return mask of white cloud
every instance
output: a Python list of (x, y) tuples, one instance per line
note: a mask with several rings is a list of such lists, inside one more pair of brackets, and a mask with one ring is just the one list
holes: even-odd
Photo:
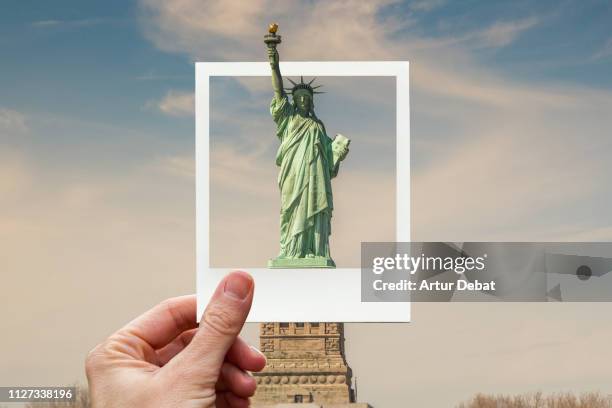
[(61, 24), (62, 22), (59, 20), (42, 20), (38, 21), (35, 21), (31, 23), (32, 26), (37, 27), (43, 27), (56, 26)]
[(135, 79), (141, 81), (163, 81), (179, 79), (187, 79), (187, 76), (175, 75), (169, 75), (159, 74), (152, 70), (150, 70), (140, 75), (136, 76)]
[(272, 3), (262, 0), (248, 3), (246, 7), (243, 2), (200, 2), (196, 0), (164, 1), (158, 0), (141, 0), (142, 24), (146, 36), (162, 50), (188, 54), (193, 60), (266, 60), (263, 35), (269, 21), (278, 21), (284, 42), (278, 47), (282, 60), (376, 60), (407, 59), (412, 62), (413, 86), (422, 87), (426, 91), (488, 103), (533, 95), (537, 99), (564, 100), (556, 95), (549, 95), (535, 87), (503, 78), (475, 63), (469, 54), (473, 48), (506, 46), (521, 33), (538, 23), (536, 16), (513, 21), (500, 21), (483, 30), (433, 39), (412, 33), (398, 36), (397, 32), (411, 27), (414, 23), (411, 17), (388, 16), (383, 18), (380, 14), (384, 7), (398, 2), (391, 0), (366, 2), (320, 1), (306, 5), (302, 3)]
[(5, 108), (0, 108), (0, 132), (5, 133), (12, 132), (16, 132), (21, 133), (27, 131), (28, 129), (27, 123), (25, 115), (17, 111)]
[(261, 0), (248, 2), (215, 0), (204, 3), (196, 0), (165, 1), (159, 0), (142, 0), (140, 4), (142, 12), (142, 24), (146, 36), (162, 50), (186, 53), (194, 59), (211, 61), (217, 59), (229, 60), (266, 59), (266, 54), (263, 39), (268, 23), (275, 20), (280, 26), (280, 34), (292, 39), (290, 48), (281, 45), (279, 49), (285, 57), (294, 58), (318, 54), (330, 59), (361, 53), (383, 58), (388, 55), (383, 36), (409, 23), (409, 20), (390, 17), (381, 22), (377, 14), (382, 6), (397, 2), (386, 0), (359, 2), (346, 1), (305, 3), (299, 2), (276, 2)]
[[(472, 142), (455, 149), (449, 149), (447, 155), (438, 158), (429, 166), (413, 175), (413, 212), (416, 216), (413, 225), (413, 235), (417, 240), (462, 242), (466, 241), (559, 239), (556, 230), (551, 230), (547, 224), (546, 212), (566, 206), (573, 206), (585, 197), (589, 197), (597, 187), (597, 180), (601, 170), (597, 161), (576, 166), (572, 161), (581, 151), (566, 141), (557, 144), (542, 128), (541, 138), (536, 140), (524, 133), (516, 133), (522, 126), (508, 128), (500, 122), (499, 126), (488, 124), (488, 131), (484, 131)], [(522, 129), (538, 125), (529, 124)]]
[(34, 21), (30, 23), (30, 26), (37, 28), (42, 28), (61, 27), (78, 27), (91, 26), (95, 25), (108, 23), (116, 21), (115, 19), (103, 18), (88, 18), (84, 19), (66, 20), (51, 19)]
[(409, 6), (411, 10), (415, 11), (428, 12), (438, 8), (446, 4), (447, 0), (415, 0), (411, 1)]
[[(590, 145), (602, 145), (602, 130), (611, 126), (604, 112), (612, 107), (612, 93), (574, 85), (542, 82), (534, 83), (502, 74), (481, 64), (473, 54), (475, 49), (506, 46), (537, 24), (542, 18), (531, 16), (511, 21), (498, 21), (484, 29), (435, 39), (404, 30), (409, 34), (395, 35), (399, 28), (410, 28), (413, 23), (409, 18), (404, 22), (379, 16), (382, 8), (395, 2), (314, 2), (305, 8), (301, 3), (284, 3), (278, 8), (265, 1), (251, 3), (245, 8), (238, 2), (204, 4), (193, 0), (168, 1), (142, 0), (143, 26), (148, 36), (157, 46), (168, 51), (186, 53), (196, 59), (265, 59), (265, 50), (261, 40), (268, 22), (278, 21), (283, 42), (280, 47), (281, 58), (298, 60), (395, 59), (405, 58), (411, 60), (411, 76), (413, 116), (413, 136), (419, 156), (427, 156), (429, 164), (414, 169), (416, 199), (419, 217), (415, 222), (415, 229), (435, 240), (445, 233), (462, 233), (477, 238), (493, 231), (500, 240), (505, 235), (535, 234), (542, 225), (535, 222), (545, 208), (578, 214), (571, 203), (596, 193), (592, 181), (605, 162), (601, 156), (586, 158), (575, 138), (580, 134), (590, 134)], [(458, 199), (448, 201), (427, 190), (435, 185), (441, 190), (455, 191), (457, 174), (462, 181), (469, 176), (476, 195), (489, 197), (487, 202), (468, 196), (468, 190), (460, 189)], [(550, 223), (544, 234), (572, 234), (581, 220), (565, 217), (563, 232)], [(524, 157), (523, 146), (530, 146), (530, 159), (525, 168), (509, 171), (517, 160)], [(558, 174), (575, 181), (569, 188), (560, 188)], [(507, 188), (497, 190), (501, 179), (513, 180)], [(482, 223), (461, 222), (479, 214)], [(229, 15), (234, 16), (237, 25), (225, 24)], [(551, 146), (564, 156), (550, 156)], [(431, 138), (421, 132), (443, 135)], [(517, 201), (517, 205), (507, 206), (511, 198)], [(504, 218), (495, 212), (504, 208)], [(506, 225), (503, 220), (515, 220)]]
[(598, 59), (603, 59), (612, 56), (612, 38), (611, 38), (606, 41), (606, 42), (601, 48), (601, 49), (594, 54), (592, 58), (593, 59), (597, 60)]
[(502, 47), (507, 45), (514, 41), (521, 33), (531, 28), (538, 23), (538, 19), (534, 17), (527, 18), (515, 21), (503, 21), (497, 22), (487, 29), (480, 32), (475, 36), (481, 42), (484, 47)]
[(154, 107), (163, 113), (170, 116), (181, 117), (191, 116), (194, 114), (195, 104), (194, 92), (189, 92), (170, 90), (161, 100), (148, 102), (145, 107), (150, 108)]

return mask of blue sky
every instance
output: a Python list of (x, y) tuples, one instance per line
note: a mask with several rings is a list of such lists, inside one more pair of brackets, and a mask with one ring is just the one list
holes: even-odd
[(76, 1), (50, 3), (10, 1), (3, 4), (0, 48), (4, 56), (0, 82), (2, 86), (4, 103), (18, 110), (40, 114), (64, 116), (81, 120), (119, 125), (159, 133), (160, 126), (167, 130), (180, 128), (179, 134), (191, 137), (191, 120), (184, 127), (181, 121), (170, 123), (170, 119), (144, 108), (148, 100), (161, 98), (169, 88), (191, 89), (193, 85), (193, 65), (183, 56), (160, 52), (143, 37), (138, 21), (137, 4), (118, 1), (84, 3)]
[[(262, 38), (268, 23), (278, 21), (283, 40), (279, 50), (283, 60), (409, 60), (411, 64), (412, 230), (416, 241), (569, 241), (612, 240), (611, 140), (612, 116), (612, 5), (606, 1), (448, 1), (444, 0), (302, 1), (155, 0), (86, 2), (78, 1), (3, 1), (0, 22), (0, 237), (3, 247), (0, 269), (9, 272), (0, 317), (9, 332), (22, 334), (4, 339), (0, 383), (66, 384), (82, 378), (82, 356), (104, 336), (158, 300), (194, 289), (194, 170), (193, 61), (264, 61), (266, 56)], [(539, 384), (544, 391), (601, 389), (609, 394), (610, 328), (601, 324), (612, 312), (606, 304), (520, 305), (449, 305), (415, 306), (415, 325), (347, 326), (349, 362), (360, 377), (360, 395), (374, 405), (390, 407), (410, 392), (410, 401), (419, 406), (450, 406), (478, 391), (520, 392)], [(357, 103), (344, 102), (347, 113), (378, 104), (381, 95), (363, 91)], [(322, 98), (320, 115), (328, 126), (342, 132), (345, 119), (337, 119)], [(260, 86), (228, 89), (228, 97), (257, 96)], [(387, 168), (364, 162), (371, 186)], [(396, 351), (409, 342), (414, 349), (436, 352), (442, 358), (433, 360), (430, 353), (403, 354)], [(351, 177), (360, 176), (356, 169), (336, 180), (340, 198)], [(404, 366), (424, 375), (407, 385)], [(229, 163), (245, 164), (233, 149), (225, 150)], [(264, 160), (270, 152), (262, 147), (255, 159)], [(75, 321), (82, 323), (78, 336), (71, 335)], [(246, 176), (237, 187), (253, 188)], [(44, 328), (46, 344), (38, 342)], [(256, 327), (246, 334), (255, 340)], [(446, 351), (450, 338), (455, 349)], [(502, 365), (505, 371), (489, 374)], [(489, 340), (475, 345), (474, 338)], [(381, 380), (379, 372), (392, 373)]]
[[(25, 114), (34, 134), (54, 130), (41, 122), (51, 118), (114, 126), (141, 133), (161, 148), (186, 153), (193, 148), (193, 120), (189, 113), (178, 108), (169, 115), (156, 108), (165, 96), (189, 94), (193, 88), (193, 60), (259, 60), (263, 58), (257, 37), (234, 31), (230, 23), (209, 30), (188, 24), (173, 31), (171, 17), (170, 6), (150, 1), (132, 2), (110, 1), (105, 3), (5, 1), (2, 16), (0, 48), (3, 56), (0, 79), (3, 107)], [(371, 12), (371, 17), (382, 33), (372, 33), (374, 53), (366, 46), (360, 54), (351, 49), (351, 45), (335, 44), (327, 53), (301, 47), (286, 51), (291, 59), (408, 59), (418, 64), (420, 54), (443, 54), (460, 49), (465, 55), (439, 57), (442, 64), (463, 64), (466, 58), (480, 69), (498, 76), (500, 81), (522, 85), (579, 86), (600, 90), (612, 87), (612, 36), (609, 31), (609, 23), (612, 19), (612, 7), (605, 1), (581, 2), (449, 2), (430, 0), (410, 2), (383, 2)], [(292, 24), (294, 18), (308, 7), (309, 2), (295, 3), (295, 16), (287, 5), (276, 12), (273, 3), (263, 3), (273, 11), (252, 16), (254, 21), (280, 16), (281, 29), (299, 30), (299, 24)], [(79, 129), (72, 124), (56, 130), (60, 138), (99, 141), (102, 137), (98, 132)], [(427, 123), (422, 132), (419, 110), (414, 110), (413, 140), (427, 133), (444, 133), (448, 137), (448, 129)], [(325, 38), (325, 16), (316, 16), (322, 22), (321, 35)], [(127, 138), (119, 131), (106, 138)], [(420, 155), (414, 160), (417, 166), (422, 159)], [(228, 52), (228, 44), (238, 52)], [(197, 10), (207, 11), (204, 3)]]
[[(42, 2), (30, 1), (5, 1), (0, 19), (0, 47), (3, 57), (0, 80), (4, 103), (18, 110), (53, 113), (142, 127), (163, 125), (168, 120), (141, 109), (147, 101), (160, 97), (169, 89), (191, 89), (193, 85), (193, 68), (190, 57), (181, 53), (161, 51), (145, 37), (140, 23), (141, 9), (137, 3), (117, 1), (83, 3), (78, 1)], [(612, 47), (609, 26), (612, 19), (612, 8), (607, 1), (575, 2), (480, 2), (476, 1), (454, 2), (439, 7), (432, 1), (395, 4), (381, 8), (380, 15), (403, 13), (403, 17), (415, 21), (399, 33), (417, 33), (432, 39), (463, 36), (500, 21), (529, 23), (529, 19), (538, 20), (505, 47), (477, 47), (473, 54), (480, 62), (508, 76), (524, 80), (579, 83), (599, 88), (611, 86)]]

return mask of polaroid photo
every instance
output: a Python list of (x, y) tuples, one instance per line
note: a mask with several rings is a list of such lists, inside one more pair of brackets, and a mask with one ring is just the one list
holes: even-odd
[(196, 62), (196, 254), (198, 317), (202, 313), (219, 281), (231, 270), (244, 270), (255, 278), (255, 296), (248, 322), (290, 321), (341, 322), (410, 322), (410, 303), (361, 302), (361, 242), (384, 241), (410, 241), (410, 148), (409, 65), (407, 61), (353, 62), (279, 62), (285, 93), (280, 96), (274, 93), (270, 62)]

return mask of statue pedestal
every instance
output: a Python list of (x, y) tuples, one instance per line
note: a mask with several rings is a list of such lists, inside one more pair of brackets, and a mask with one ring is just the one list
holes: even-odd
[(276, 258), (268, 260), (268, 268), (288, 269), (297, 268), (336, 268), (335, 262), (331, 258), (319, 257), (313, 257), (311, 258)]
[(267, 359), (266, 367), (260, 372), (253, 373), (257, 386), (255, 394), (251, 399), (252, 408), (296, 408), (301, 407), (324, 408), (372, 408), (366, 403), (355, 403), (355, 391), (352, 386), (352, 371), (347, 365), (344, 353), (344, 327), (342, 323), (296, 322), (297, 323), (269, 322), (260, 324), (260, 349), (265, 355)]

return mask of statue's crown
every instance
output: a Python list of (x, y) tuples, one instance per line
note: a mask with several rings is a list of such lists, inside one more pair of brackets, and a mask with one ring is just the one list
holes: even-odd
[(316, 77), (307, 83), (305, 83), (302, 76), (300, 77), (300, 81), (298, 84), (289, 78), (286, 78), (293, 84), (293, 88), (284, 88), (287, 92), (293, 95), (297, 91), (302, 89), (308, 91), (311, 95), (323, 93), (325, 92), (316, 91), (316, 89), (321, 87), (322, 85), (315, 86), (311, 86), (316, 78)]

